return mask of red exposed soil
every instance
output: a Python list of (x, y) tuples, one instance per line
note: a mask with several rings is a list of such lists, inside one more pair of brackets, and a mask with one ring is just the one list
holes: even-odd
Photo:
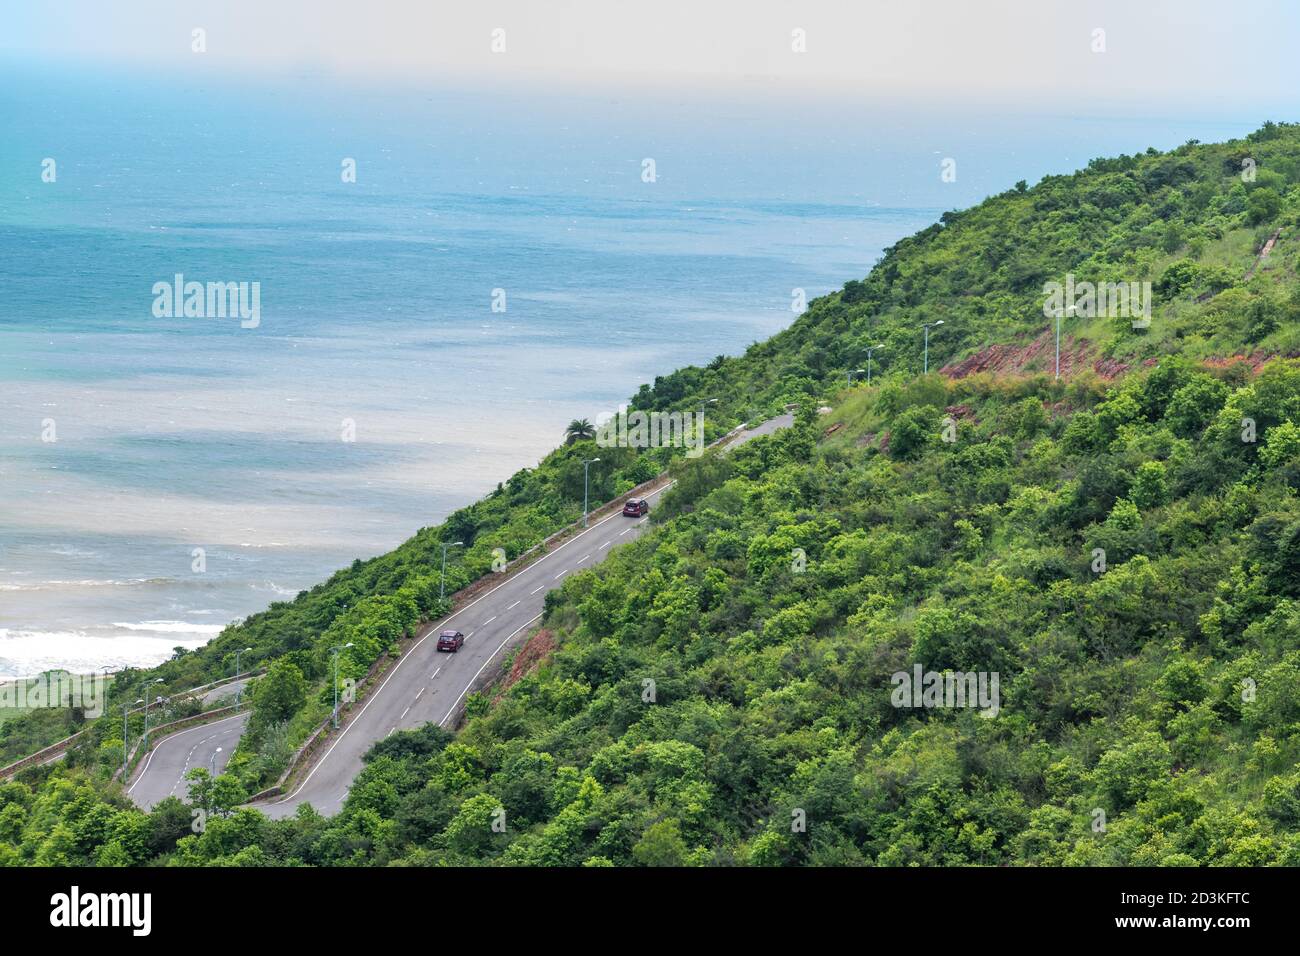
[[(1038, 371), (1053, 372), (1055, 367), (1054, 348), (1054, 334), (1049, 329), (1026, 345), (1008, 344), (989, 346), (961, 361), (942, 367), (941, 373), (955, 379), (982, 372), (1009, 373), (1026, 373)], [(1062, 377), (1068, 377), (1087, 365), (1091, 354), (1091, 346), (1087, 339), (1062, 339), (1061, 365)]]
[[(984, 372), (1008, 374), (1054, 373), (1054, 338), (1051, 331), (1046, 331), (1027, 344), (1012, 344), (991, 345), (961, 361), (944, 366), (940, 372), (953, 380)], [(1102, 358), (1094, 360), (1091, 343), (1085, 339), (1062, 339), (1061, 376), (1066, 379), (1088, 368), (1104, 380), (1110, 381), (1129, 371), (1132, 364), (1115, 359)], [(1248, 362), (1253, 372), (1258, 372), (1261, 366), (1274, 357), (1274, 353), (1254, 352), (1246, 355), (1207, 359), (1202, 363), (1208, 367), (1225, 367), (1238, 362)], [(1141, 367), (1153, 367), (1159, 360), (1150, 357), (1141, 363)]]
[(1216, 357), (1205, 360), (1203, 364), (1213, 368), (1226, 368), (1238, 363), (1247, 363), (1253, 373), (1257, 373), (1268, 360), (1274, 357), (1274, 353), (1260, 352), (1256, 351), (1246, 355), (1238, 354), (1227, 357)]
[(554, 632), (543, 627), (530, 637), (515, 656), (509, 673), (497, 684), (493, 702), (497, 702), (517, 683), (525, 677), (537, 671), (553, 652), (557, 645)]

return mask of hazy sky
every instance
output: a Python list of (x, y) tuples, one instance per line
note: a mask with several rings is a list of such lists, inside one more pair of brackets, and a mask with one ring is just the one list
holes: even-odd
[[(1141, 104), (1256, 114), (1291, 103), (1297, 83), (1294, 46), (1300, 24), (1300, 4), (1266, 0), (1235, 4), (1197, 0), (712, 0), (235, 0), (43, 0), (11, 5), (0, 17), (0, 53), (20, 59), (127, 62), (233, 75), (271, 71), (322, 71), (363, 78), (451, 78), (464, 83), (530, 83), (840, 92), (867, 99), (955, 102), (967, 99), (1075, 110)], [(191, 30), (206, 29), (206, 54), (191, 53)], [(491, 52), (493, 29), (505, 30), (505, 53)], [(806, 53), (792, 51), (794, 30), (805, 30)], [(1104, 52), (1094, 52), (1098, 30), (1104, 30)]]

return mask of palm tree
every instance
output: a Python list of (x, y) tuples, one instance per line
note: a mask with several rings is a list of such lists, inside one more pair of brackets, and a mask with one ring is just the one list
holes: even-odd
[(576, 441), (589, 438), (594, 438), (596, 434), (596, 430), (586, 418), (579, 420), (572, 420), (567, 427), (565, 433), (565, 444), (568, 445)]

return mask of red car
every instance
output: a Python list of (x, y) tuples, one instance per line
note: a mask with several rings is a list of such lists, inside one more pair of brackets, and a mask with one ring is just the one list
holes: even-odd
[(629, 498), (625, 504), (622, 512), (623, 516), (639, 517), (648, 513), (649, 507), (647, 500), (636, 498)]
[(441, 632), (438, 639), (436, 648), (439, 652), (444, 651), (455, 652), (464, 644), (465, 636), (459, 630), (448, 629)]

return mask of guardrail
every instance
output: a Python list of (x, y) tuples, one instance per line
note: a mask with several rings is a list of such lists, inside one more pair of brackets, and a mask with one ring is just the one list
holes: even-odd
[[(174, 720), (150, 729), (149, 734), (149, 745), (145, 748), (143, 739), (137, 741), (136, 746), (127, 762), (125, 779), (129, 780), (134, 773), (144, 755), (162, 741), (174, 733), (199, 725), (215, 722), (247, 709), (247, 704), (237, 704)], [(120, 767), (112, 774), (112, 779), (121, 779), (124, 771)]]
[[(28, 767), (41, 765), (51, 762), (61, 756), (78, 740), (92, 728), (88, 727), (80, 731), (0, 769), (0, 780), (8, 779)], [(264, 667), (253, 670), (174, 693), (172, 698), (192, 695), (243, 679), (259, 675), (264, 672)], [(141, 707), (129, 708), (128, 713), (136, 713), (144, 709)]]
[(208, 690), (224, 685), (263, 674), (266, 668), (260, 668), (255, 669), (184, 690), (175, 692), (170, 696), (175, 697), (189, 695)]
[(31, 766), (43, 765), (57, 758), (67, 751), (70, 746), (86, 734), (90, 728), (87, 728), (0, 769), (0, 779), (6, 779)]

